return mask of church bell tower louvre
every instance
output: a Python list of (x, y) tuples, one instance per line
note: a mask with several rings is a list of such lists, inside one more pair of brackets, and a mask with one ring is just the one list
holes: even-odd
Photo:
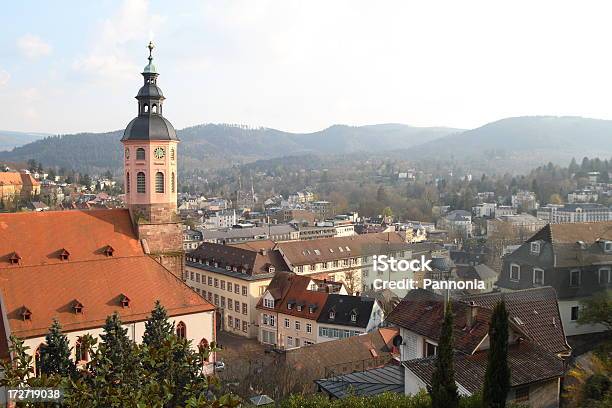
[(154, 46), (151, 41), (148, 46), (149, 51), (148, 62), (142, 73), (144, 84), (139, 90), (136, 98), (138, 102), (138, 114), (127, 126), (121, 140), (124, 147), (124, 190), (126, 203), (139, 238), (145, 251), (177, 276), (182, 278), (184, 267), (184, 254), (182, 240), (182, 227), (177, 212), (177, 182), (178, 140), (174, 127), (163, 115), (163, 105), (165, 98), (161, 90), (157, 85), (159, 74), (153, 62), (153, 52)]

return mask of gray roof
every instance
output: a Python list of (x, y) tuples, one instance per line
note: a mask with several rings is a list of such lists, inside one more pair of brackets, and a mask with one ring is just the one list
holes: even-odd
[(373, 369), (325, 379), (320, 379), (315, 381), (321, 390), (325, 392), (329, 395), (336, 398), (343, 398), (349, 395), (364, 396), (371, 396), (380, 394), (385, 392), (404, 393), (404, 372), (403, 367), (391, 364), (382, 367)]
[(122, 141), (131, 140), (178, 140), (175, 129), (167, 119), (158, 114), (142, 114), (132, 120), (125, 129)]

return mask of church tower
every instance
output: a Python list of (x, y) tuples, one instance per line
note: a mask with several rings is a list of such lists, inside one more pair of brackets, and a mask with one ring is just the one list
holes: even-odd
[(144, 83), (136, 97), (138, 104), (138, 115), (128, 124), (121, 141), (124, 146), (124, 180), (126, 201), (131, 217), (143, 246), (144, 250), (176, 275), (182, 278), (183, 266), (182, 226), (177, 214), (177, 167), (178, 153), (177, 149), (179, 140), (172, 125), (163, 115), (164, 96), (157, 84), (158, 73), (154, 64), (152, 53), (154, 46), (150, 41), (148, 63), (143, 70)]

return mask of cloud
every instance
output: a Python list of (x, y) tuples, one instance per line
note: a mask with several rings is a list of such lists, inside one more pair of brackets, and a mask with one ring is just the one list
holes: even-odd
[(0, 69), (0, 87), (1, 87), (7, 84), (10, 78), (10, 75), (6, 70)]
[(149, 10), (149, 2), (145, 0), (125, 0), (117, 13), (100, 23), (101, 27), (95, 39), (91, 42), (94, 46), (87, 55), (79, 57), (72, 64), (73, 69), (96, 78), (105, 79), (122, 79), (133, 78), (134, 73), (138, 71), (141, 67), (133, 62), (134, 53), (129, 51), (128, 46), (137, 41), (141, 43), (142, 49), (142, 56), (141, 61), (143, 65), (146, 54), (145, 46), (148, 40), (152, 38), (154, 32), (158, 29), (165, 19), (159, 15), (151, 14)]
[(17, 45), (21, 53), (27, 57), (32, 59), (48, 55), (52, 52), (52, 48), (49, 44), (45, 42), (39, 37), (35, 35), (31, 34), (26, 34), (18, 39)]

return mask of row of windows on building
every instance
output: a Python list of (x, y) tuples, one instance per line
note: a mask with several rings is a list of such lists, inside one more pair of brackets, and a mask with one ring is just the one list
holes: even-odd
[(242, 330), (243, 332), (247, 332), (248, 330), (248, 323), (247, 321), (236, 318), (228, 314), (227, 319), (227, 324), (228, 328), (233, 328), (236, 330)]
[[(165, 178), (164, 173), (158, 171), (155, 175), (155, 193), (165, 193)], [(146, 176), (144, 172), (138, 172), (136, 182), (137, 193), (146, 193)], [(172, 171), (170, 181), (170, 189), (172, 193), (176, 193), (176, 180), (175, 173)], [(131, 188), (131, 181), (130, 174), (128, 171), (126, 174), (126, 192), (130, 194)]]
[[(136, 151), (136, 160), (138, 161), (142, 161), (146, 159), (146, 152), (144, 148), (137, 148)], [(170, 160), (173, 161), (175, 160), (175, 149), (171, 147), (170, 152)], [(129, 148), (126, 148), (126, 158), (129, 158)]]
[[(266, 326), (276, 327), (276, 320), (274, 315), (269, 315), (264, 313), (262, 316), (262, 324)], [(294, 323), (295, 330), (299, 331), (302, 330), (302, 322), (299, 320), (295, 320)], [(291, 322), (289, 318), (284, 318), (284, 327), (288, 329), (291, 328)], [(312, 333), (312, 323), (306, 323), (305, 328), (306, 333)]]
[(355, 330), (340, 329), (336, 328), (332, 328), (320, 326), (319, 329), (319, 337), (335, 338), (340, 339), (357, 336), (364, 333), (363, 332)]
[(247, 296), (248, 293), (247, 286), (243, 285), (234, 284), (228, 281), (222, 280), (201, 274), (196, 272), (190, 271), (189, 276), (190, 280), (197, 283), (207, 284), (209, 286), (213, 286), (222, 290), (226, 290), (233, 293), (238, 294), (242, 293), (243, 296)]
[(241, 303), (240, 301), (229, 298), (215, 294), (206, 291), (196, 287), (192, 287), (193, 291), (194, 290), (203, 297), (216, 306), (220, 306), (222, 308), (226, 308), (227, 303), (227, 309), (236, 311), (237, 312), (246, 315), (248, 314), (248, 307), (247, 303)]
[[(608, 266), (606, 267), (598, 268), (598, 283), (603, 286), (612, 284), (612, 268)], [(570, 270), (569, 279), (569, 287), (579, 287), (582, 283), (582, 270), (578, 269)], [(540, 286), (544, 285), (544, 277), (545, 273), (543, 269), (534, 267), (533, 269), (533, 285)], [(517, 264), (510, 264), (510, 280), (518, 282), (521, 278), (521, 266)]]

